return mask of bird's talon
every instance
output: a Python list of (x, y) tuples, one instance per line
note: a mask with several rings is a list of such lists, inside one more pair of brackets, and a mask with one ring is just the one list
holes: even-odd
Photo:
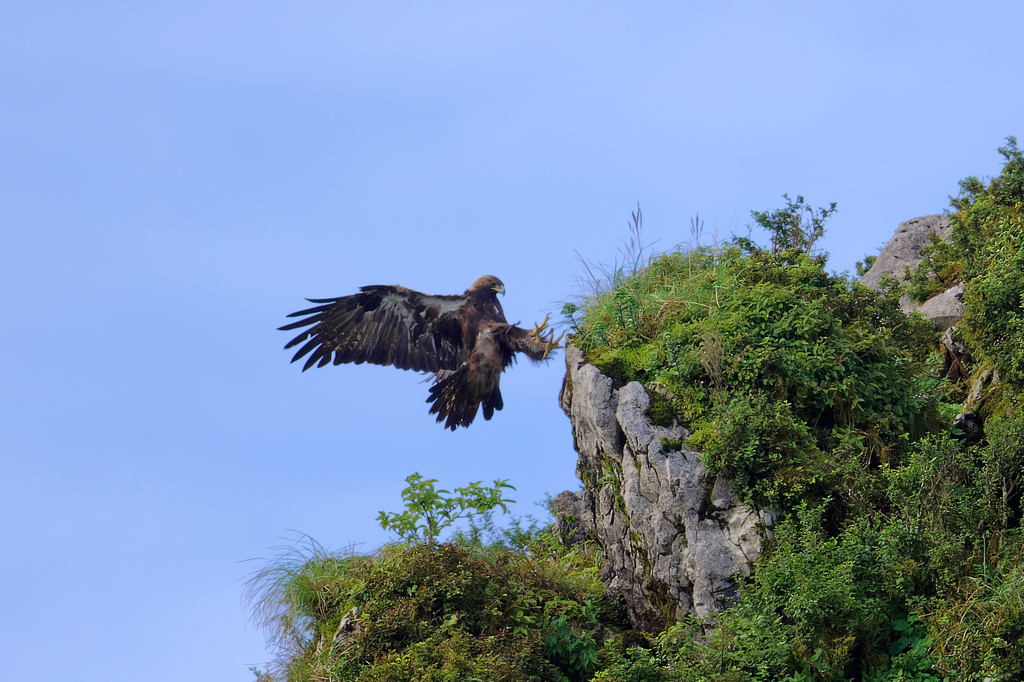
[[(564, 331), (557, 339), (553, 337), (553, 332), (546, 337), (547, 338), (539, 336), (539, 332), (536, 336), (537, 341), (543, 345), (544, 349), (542, 359), (546, 359), (553, 350), (561, 349), (560, 341), (564, 338)], [(547, 318), (542, 326), (547, 326)]]
[(542, 337), (541, 332), (549, 327), (548, 321), (550, 316), (546, 314), (544, 321), (539, 325), (535, 325), (535, 327), (531, 330), (535, 339), (539, 343), (544, 343), (545, 341)]

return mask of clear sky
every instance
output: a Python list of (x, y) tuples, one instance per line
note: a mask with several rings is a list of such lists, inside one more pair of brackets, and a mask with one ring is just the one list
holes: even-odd
[(723, 238), (751, 223), (749, 211), (777, 208), (784, 192), (838, 207), (823, 244), (840, 272), (884, 243), (900, 221), (945, 210), (960, 178), (998, 174), (1004, 137), (1024, 134), (1023, 2), (513, 2), (55, 2), (37, 0), (0, 4), (0, 525), (2, 531), (0, 652), (4, 679), (104, 681), (252, 680), (247, 667), (267, 660), (263, 638), (239, 603), (250, 562), (298, 530), (333, 548), (361, 542), (367, 551), (388, 539), (374, 522), (378, 510), (398, 510), (403, 479), (415, 470), (448, 486), (507, 477), (518, 488), (519, 514), (546, 494), (577, 487), (570, 424), (557, 406), (562, 356), (542, 368), (522, 362), (502, 378), (505, 411), (453, 434), (432, 422), (421, 377), (389, 368), (344, 366), (301, 373), (281, 348), (289, 336), (274, 329), (308, 297), (341, 296), (363, 285), (399, 283), (429, 293), (459, 293), (481, 274), (498, 275), (508, 287), (503, 304), (510, 320), (533, 324), (573, 295), (576, 252), (595, 262), (614, 259), (637, 201), (643, 208), (647, 239), (665, 249), (685, 240), (696, 212)]

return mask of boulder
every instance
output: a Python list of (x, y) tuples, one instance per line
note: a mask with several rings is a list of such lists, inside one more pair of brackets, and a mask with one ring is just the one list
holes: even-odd
[(934, 296), (913, 309), (932, 322), (936, 328), (942, 330), (947, 329), (955, 325), (963, 318), (964, 310), (962, 299), (964, 288), (962, 284), (957, 284), (952, 287)]
[[(937, 214), (912, 219), (899, 224), (894, 235), (882, 249), (871, 268), (859, 281), (872, 289), (880, 289), (884, 277), (891, 276), (904, 282), (923, 259), (922, 250), (931, 243), (934, 235), (943, 240), (947, 240), (952, 236), (949, 215)], [(958, 284), (919, 305), (915, 304), (906, 294), (901, 297), (900, 303), (904, 313), (919, 312), (927, 319), (931, 320), (937, 329), (945, 329), (957, 323), (963, 316), (963, 306), (961, 302), (963, 286)]]
[(906, 279), (906, 272), (914, 270), (922, 259), (922, 250), (930, 243), (933, 234), (944, 240), (948, 240), (951, 231), (949, 215), (937, 214), (912, 219), (899, 224), (893, 236), (881, 250), (870, 270), (861, 278), (860, 283), (877, 290), (881, 285), (883, 276), (892, 276), (902, 280)]

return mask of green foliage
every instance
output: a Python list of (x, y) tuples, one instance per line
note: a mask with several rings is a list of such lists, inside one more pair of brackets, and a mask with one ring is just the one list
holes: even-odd
[(936, 668), (945, 674), (947, 679), (978, 681), (1008, 682), (1024, 678), (1024, 572), (1021, 566), (1020, 543), (1016, 542), (1017, 556), (1007, 557), (1001, 564), (999, 570), (969, 579), (961, 586), (959, 594), (940, 605), (930, 619), (936, 640), (933, 650), (937, 660)]
[(866, 255), (863, 261), (857, 261), (855, 264), (856, 276), (859, 278), (864, 276), (873, 266), (877, 259), (877, 255)]
[(654, 653), (648, 649), (640, 647), (631, 647), (622, 651), (619, 647), (619, 643), (613, 640), (606, 647), (605, 657), (606, 661), (600, 672), (592, 679), (596, 682), (669, 682), (674, 679), (668, 662), (665, 658)]
[(944, 241), (934, 233), (929, 236), (929, 243), (922, 248), (922, 260), (913, 272), (903, 272), (908, 275), (907, 294), (915, 303), (921, 303), (945, 290), (957, 282), (962, 277), (962, 264), (952, 259), (951, 254), (950, 243)]
[[(452, 536), (452, 541), (456, 544), (483, 552), (517, 551), (525, 552), (532, 548), (536, 549), (538, 543), (552, 539), (546, 532), (553, 521), (549, 512), (549, 518), (543, 521), (529, 515), (523, 517), (515, 516), (504, 526), (499, 526), (494, 522), (493, 509), (479, 514), (467, 516), (467, 527), (456, 529)], [(542, 504), (538, 502), (541, 506), (550, 505), (550, 498)]]
[(934, 658), (928, 653), (933, 641), (926, 635), (924, 625), (920, 621), (920, 617), (914, 614), (901, 614), (891, 623), (896, 639), (890, 646), (889, 651), (891, 662), (865, 678), (872, 681), (907, 680), (919, 680), (923, 682), (940, 682), (941, 677), (934, 672)]
[(760, 566), (755, 579), (758, 595), (769, 612), (785, 613), (788, 617), (785, 626), (791, 633), (793, 652), (825, 678), (840, 678), (849, 660), (849, 653), (856, 648), (870, 650), (876, 648), (885, 616), (881, 603), (881, 585), (876, 581), (870, 539), (852, 528), (838, 537), (829, 537), (821, 524), (824, 507), (813, 507), (803, 504), (796, 510), (796, 514), (779, 525), (775, 537), (777, 548), (773, 555)]
[(949, 244), (936, 241), (913, 275), (909, 294), (920, 302), (957, 282), (963, 282), (965, 315), (958, 328), (975, 351), (975, 358), (991, 361), (1003, 380), (1019, 387), (1024, 381), (1024, 237), (1024, 156), (1018, 148), (1016, 139), (1008, 136), (1007, 144), (998, 150), (1005, 160), (1001, 173), (986, 184), (974, 176), (961, 180), (959, 196), (950, 200), (954, 211), (951, 215), (952, 238)]
[(646, 416), (652, 424), (665, 427), (670, 427), (675, 420), (678, 410), (671, 400), (665, 396), (654, 391), (650, 396), (650, 402)]
[(751, 211), (754, 221), (770, 234), (772, 255), (790, 251), (797, 251), (810, 254), (817, 240), (824, 236), (826, 219), (837, 210), (835, 202), (831, 203), (829, 208), (820, 208), (816, 210), (805, 204), (804, 198), (798, 195), (795, 203), (785, 193), (786, 207), (768, 212)]
[(888, 496), (891, 506), (891, 521), (887, 530), (904, 558), (915, 560), (920, 568), (914, 578), (916, 582), (927, 581), (939, 595), (954, 590), (976, 559), (983, 560), (991, 534), (1001, 532), (1000, 524), (1003, 517), (1001, 499), (993, 494), (988, 479), (991, 472), (985, 463), (989, 458), (991, 449), (962, 449), (957, 442), (945, 436), (931, 436), (918, 442), (903, 467), (882, 470), (889, 484)]
[(483, 514), (499, 507), (507, 514), (507, 504), (516, 502), (502, 497), (502, 489), (516, 489), (505, 480), (495, 480), (493, 488), (482, 487), (479, 482), (474, 482), (465, 487), (455, 489), (456, 496), (452, 496), (448, 490), (435, 490), (436, 479), (424, 480), (419, 473), (414, 473), (405, 479), (409, 485), (402, 492), (402, 497), (406, 504), (406, 511), (400, 513), (380, 511), (377, 519), (383, 529), (395, 531), (403, 541), (433, 544), (440, 533), (461, 518), (474, 514)]
[[(589, 678), (597, 663), (597, 652), (593, 633), (580, 627), (581, 623), (593, 627), (597, 622), (597, 613), (591, 600), (582, 603), (554, 600), (544, 605), (547, 617), (546, 626), (547, 631), (545, 655), (564, 669), (572, 680), (584, 680)], [(553, 617), (547, 614), (561, 612)]]
[(926, 323), (905, 317), (898, 305), (899, 291), (873, 292), (844, 277), (825, 272), (825, 259), (806, 254), (820, 235), (833, 208), (808, 211), (801, 196), (792, 201), (783, 209), (753, 215), (773, 236), (772, 250), (763, 250), (747, 239), (738, 239), (730, 246), (687, 248), (650, 259), (648, 266), (573, 309), (573, 341), (591, 361), (619, 385), (632, 381), (657, 382), (674, 396), (653, 398), (651, 413), (662, 424), (678, 417), (688, 425), (712, 472), (730, 471), (742, 497), (760, 506), (788, 505), (801, 498), (842, 494), (840, 476), (849, 472), (842, 462), (851, 456), (873, 465), (899, 454), (901, 434), (919, 432), (935, 413), (939, 400), (928, 375), (928, 344), (933, 333)]
[(784, 400), (773, 401), (761, 392), (747, 396), (740, 396), (731, 401), (716, 423), (717, 430), (705, 446), (704, 459), (713, 471), (727, 470), (731, 473), (736, 489), (741, 491), (747, 499), (766, 505), (780, 502), (791, 503), (802, 498), (810, 488), (820, 488), (821, 454), (808, 424), (795, 417), (789, 403)]
[[(375, 555), (336, 557), (320, 551), (302, 561), (295, 552), (259, 573), (251, 584), (259, 623), (266, 626), (280, 658), (263, 680), (329, 679), (334, 680), (584, 680), (596, 661), (593, 631), (599, 615), (607, 619), (622, 616), (604, 598), (592, 556), (572, 551), (537, 559), (524, 552), (479, 553), (454, 544), (389, 545)], [(339, 635), (343, 617), (352, 612), (360, 628), (349, 636)], [(324, 564), (332, 564), (331, 580), (323, 580)]]
[[(584, 548), (567, 549), (539, 521), (515, 519), (505, 529), (494, 526), (493, 509), (501, 506), (500, 490), (511, 486), (500, 480), (490, 490), (473, 484), (455, 491), (469, 503), (461, 504), (414, 473), (404, 494), (411, 509), (422, 513), (402, 528), (416, 529), (407, 542), (389, 545), (370, 555), (330, 552), (311, 539), (283, 549), (250, 579), (247, 595), (255, 622), (264, 628), (277, 658), (266, 672), (255, 671), (259, 682), (278, 680), (386, 681), (541, 680), (572, 682), (589, 679), (597, 662), (598, 629), (622, 624), (621, 606), (608, 601), (600, 581), (595, 550)], [(455, 532), (455, 544), (428, 541), (463, 510), (473, 510), (468, 529)], [(426, 511), (434, 510), (435, 525), (431, 527)]]

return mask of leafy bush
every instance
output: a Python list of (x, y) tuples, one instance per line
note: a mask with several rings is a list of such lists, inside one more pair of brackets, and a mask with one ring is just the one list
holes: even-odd
[(960, 195), (950, 200), (954, 211), (951, 215), (952, 238), (949, 244), (937, 241), (914, 273), (910, 294), (919, 302), (960, 281), (964, 286), (965, 317), (958, 328), (975, 351), (975, 357), (991, 361), (1004, 381), (1019, 385), (1024, 381), (1024, 237), (1024, 155), (1018, 148), (1016, 139), (1008, 136), (1007, 144), (998, 150), (1005, 160), (1001, 173), (987, 184), (973, 176), (960, 181)]
[[(255, 576), (250, 587), (258, 622), (265, 627), (280, 657), (266, 679), (395, 680), (586, 680), (597, 658), (593, 631), (599, 614), (606, 620), (622, 617), (613, 606), (605, 602), (592, 556), (577, 551), (544, 558), (510, 552), (478, 555), (470, 548), (447, 544), (388, 545), (373, 556), (335, 555), (318, 551), (304, 560), (295, 552), (279, 559)], [(359, 625), (350, 635), (343, 626), (353, 622)]]
[(863, 277), (873, 266), (877, 259), (877, 255), (866, 255), (863, 261), (857, 261), (855, 264), (855, 270), (857, 278)]
[[(256, 673), (259, 680), (413, 681), (524, 680), (581, 681), (589, 678), (597, 662), (598, 629), (623, 622), (621, 607), (606, 600), (593, 549), (567, 549), (535, 520), (526, 528), (519, 519), (503, 530), (494, 528), (492, 509), (504, 506), (500, 490), (512, 487), (502, 480), (489, 489), (475, 484), (456, 489), (457, 497), (433, 487), (435, 482), (414, 474), (403, 494), (407, 509), (401, 514), (381, 512), (382, 525), (401, 531), (407, 542), (389, 544), (373, 554), (331, 553), (309, 538), (299, 546), (285, 548), (251, 578), (247, 595), (257, 623), (264, 627), (277, 658), (267, 673)], [(456, 542), (438, 544), (433, 538), (464, 511), (476, 512), (467, 531), (456, 532)]]
[(949, 679), (972, 681), (990, 680), (994, 682), (1007, 682), (1024, 679), (1024, 571), (1020, 566), (1019, 544), (1017, 542), (1018, 555), (1003, 560), (998, 571), (973, 577), (963, 583), (958, 594), (940, 605), (930, 619), (936, 640), (933, 648), (937, 669), (946, 674)]
[(639, 647), (631, 647), (622, 651), (618, 650), (617, 642), (610, 642), (609, 651), (606, 655), (606, 661), (600, 672), (592, 679), (596, 682), (670, 682), (675, 678), (669, 664), (665, 659), (647, 649)]
[(730, 471), (743, 498), (761, 506), (795, 503), (810, 493), (820, 499), (840, 487), (834, 463), (852, 455), (875, 465), (898, 453), (901, 434), (921, 432), (934, 417), (938, 396), (926, 386), (931, 329), (920, 320), (906, 318), (898, 306), (898, 290), (876, 293), (842, 276), (826, 273), (824, 256), (811, 256), (793, 246), (812, 246), (833, 208), (820, 210), (800, 228), (804, 202), (802, 196), (779, 211), (753, 214), (773, 233), (773, 249), (763, 250), (744, 237), (716, 248), (683, 249), (654, 258), (646, 268), (570, 310), (575, 343), (597, 367), (621, 385), (629, 381), (656, 382), (674, 394), (673, 407), (693, 432), (693, 445), (703, 450), (709, 469)]
[(432, 544), (442, 531), (448, 528), (461, 518), (487, 513), (498, 507), (507, 513), (507, 504), (516, 502), (502, 497), (502, 489), (516, 489), (505, 480), (495, 480), (492, 488), (481, 487), (480, 482), (473, 482), (467, 486), (455, 489), (455, 496), (447, 490), (435, 490), (436, 479), (424, 479), (418, 472), (406, 478), (408, 485), (402, 492), (402, 497), (406, 504), (406, 510), (400, 513), (381, 511), (378, 515), (378, 521), (384, 530), (393, 530), (404, 542)]
[(821, 208), (814, 210), (805, 203), (804, 197), (798, 195), (795, 203), (785, 193), (786, 207), (768, 212), (752, 211), (752, 216), (757, 224), (770, 233), (772, 254), (778, 254), (793, 250), (809, 254), (814, 252), (814, 244), (825, 234), (825, 222), (829, 216), (837, 210), (835, 202), (831, 203), (829, 209)]

